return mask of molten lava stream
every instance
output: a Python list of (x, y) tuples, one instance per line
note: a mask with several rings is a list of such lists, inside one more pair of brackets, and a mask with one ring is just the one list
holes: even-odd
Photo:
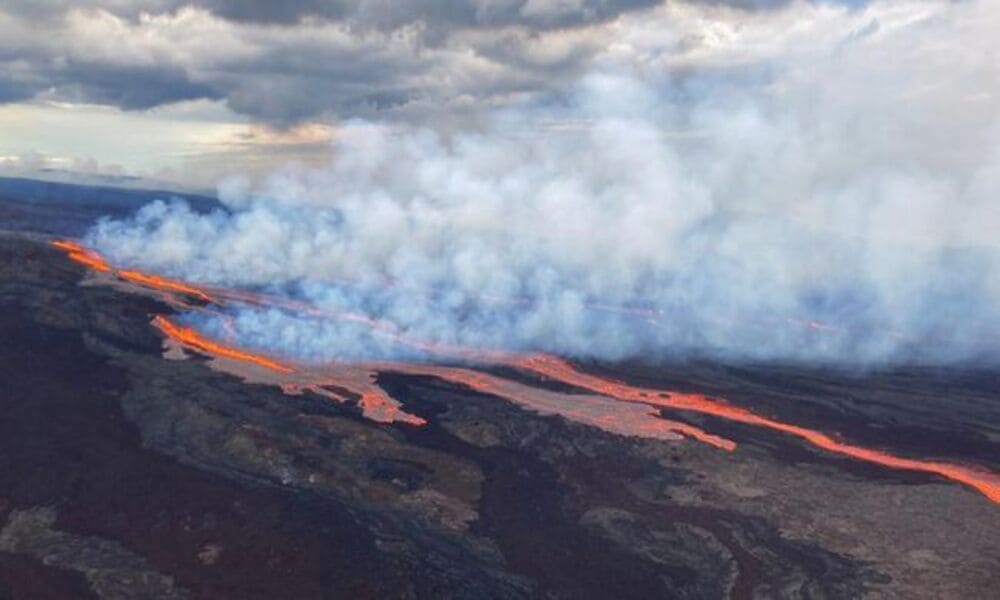
[(755, 413), (750, 410), (700, 395), (641, 388), (579, 371), (567, 362), (551, 355), (533, 355), (514, 360), (511, 365), (563, 383), (626, 401), (702, 413), (732, 421), (761, 427), (793, 435), (821, 449), (890, 468), (932, 473), (974, 488), (995, 503), (1000, 503), (1000, 475), (981, 468), (936, 461), (927, 461), (896, 456), (885, 452), (838, 441), (827, 434), (803, 427), (778, 421)]
[(212, 303), (216, 301), (213, 297), (201, 289), (182, 282), (153, 275), (146, 274), (135, 270), (118, 270), (115, 274), (125, 280), (134, 283), (162, 291), (181, 293), (196, 297), (206, 302)]
[(61, 249), (67, 252), (67, 256), (72, 260), (83, 265), (100, 272), (110, 272), (111, 268), (100, 255), (74, 242), (63, 240), (57, 240), (52, 242), (53, 246)]
[[(208, 354), (258, 366), (278, 374), (277, 378), (268, 380), (279, 385), (286, 393), (297, 394), (307, 390), (342, 403), (355, 394), (364, 416), (378, 422), (403, 422), (418, 426), (427, 423), (423, 418), (404, 412), (398, 403), (377, 386), (374, 380), (379, 371), (389, 371), (433, 377), (502, 398), (542, 414), (556, 414), (581, 423), (592, 425), (613, 433), (657, 439), (673, 440), (685, 436), (725, 450), (732, 450), (736, 447), (732, 441), (705, 432), (695, 426), (662, 418), (655, 408), (614, 402), (599, 396), (584, 398), (534, 388), (491, 375), (460, 368), (408, 363), (389, 363), (366, 365), (331, 364), (321, 367), (295, 369), (267, 357), (209, 339), (193, 329), (177, 325), (164, 316), (157, 316), (152, 323), (167, 337), (183, 345)], [(245, 377), (254, 378), (252, 374), (243, 373)]]
[(420, 364), (389, 363), (372, 367), (384, 371), (391, 371), (435, 377), (444, 381), (503, 399), (544, 415), (560, 415), (571, 421), (594, 426), (605, 431), (621, 435), (654, 439), (675, 440), (681, 435), (729, 452), (735, 449), (735, 442), (706, 432), (692, 425), (663, 418), (657, 409), (647, 406), (632, 405), (615, 402), (600, 396), (581, 396), (540, 389), (508, 379), (469, 369)]
[[(903, 457), (838, 441), (828, 434), (759, 415), (747, 409), (699, 395), (640, 388), (579, 371), (563, 360), (550, 355), (513, 356), (507, 353), (424, 342), (408, 338), (397, 331), (391, 324), (353, 313), (334, 313), (285, 299), (239, 291), (218, 291), (215, 296), (188, 284), (135, 271), (117, 271), (111, 268), (100, 255), (74, 242), (57, 239), (52, 245), (66, 251), (69, 258), (97, 271), (113, 273), (127, 281), (166, 292), (190, 295), (217, 304), (221, 298), (302, 311), (312, 315), (347, 319), (369, 325), (377, 332), (429, 353), (462, 358), (467, 360), (505, 364), (608, 397), (632, 403), (696, 412), (794, 435), (821, 449), (885, 467), (936, 474), (972, 487), (996, 503), (1000, 503), (1000, 476), (984, 469), (936, 461), (927, 461)], [(161, 316), (153, 321), (168, 337), (207, 353), (257, 365), (281, 374), (293, 373), (294, 369), (272, 359), (208, 339), (192, 329), (178, 326)], [(503, 379), (463, 369), (407, 365), (394, 365), (398, 370), (432, 375), (529, 406), (538, 402), (511, 387), (512, 383)], [(400, 411), (397, 404), (369, 381), (358, 391), (363, 403), (369, 403), (375, 419), (383, 422), (397, 420), (421, 424), (424, 420)], [(689, 425), (665, 420), (663, 427), (730, 451), (736, 444)], [(609, 430), (625, 426), (613, 423), (614, 416), (606, 414), (597, 417), (577, 413), (578, 418)], [(288, 388), (321, 390), (326, 383), (289, 384)], [(819, 330), (828, 330), (831, 326), (811, 321), (807, 326)], [(573, 418), (572, 410), (548, 410)], [(643, 422), (633, 434), (644, 435), (640, 428), (649, 426)]]
[(218, 302), (213, 297), (200, 288), (183, 282), (159, 276), (144, 273), (136, 270), (118, 269), (112, 268), (101, 255), (75, 242), (64, 240), (53, 240), (51, 245), (67, 252), (68, 258), (83, 265), (100, 272), (110, 273), (125, 281), (163, 292), (183, 294), (198, 298), (209, 303)]
[(159, 329), (168, 337), (183, 344), (207, 353), (257, 365), (266, 369), (280, 373), (292, 373), (294, 369), (264, 356), (252, 353), (216, 342), (205, 337), (192, 328), (177, 325), (162, 315), (158, 315), (153, 320), (153, 325)]
[[(179, 326), (164, 316), (158, 315), (153, 320), (153, 324), (168, 338), (182, 345), (216, 357), (221, 357), (260, 367), (275, 374), (272, 378), (260, 378), (251, 373), (241, 372), (244, 377), (277, 385), (288, 394), (299, 394), (307, 390), (341, 403), (346, 401), (352, 393), (359, 398), (358, 405), (365, 417), (380, 423), (402, 422), (418, 426), (425, 424), (425, 420), (402, 410), (400, 403), (388, 396), (373, 381), (374, 374), (363, 367), (340, 366), (316, 372), (305, 369), (296, 369), (263, 355), (245, 350), (207, 338), (192, 328)], [(330, 388), (346, 390), (347, 394), (333, 392)]]

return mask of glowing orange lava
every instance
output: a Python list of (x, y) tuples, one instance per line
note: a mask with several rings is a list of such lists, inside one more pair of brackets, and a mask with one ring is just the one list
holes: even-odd
[(281, 386), (286, 393), (297, 394), (308, 391), (341, 403), (349, 401), (352, 394), (357, 397), (357, 404), (366, 418), (379, 423), (405, 423), (416, 426), (426, 425), (426, 420), (418, 416), (405, 412), (399, 403), (375, 384), (376, 372), (363, 366), (345, 365), (331, 365), (324, 369), (302, 372), (303, 383), (286, 383)]
[(126, 281), (164, 292), (177, 293), (193, 296), (208, 302), (215, 301), (208, 293), (199, 288), (183, 282), (141, 272), (136, 270), (114, 269), (97, 253), (75, 242), (64, 240), (55, 240), (51, 244), (55, 247), (66, 251), (70, 259), (98, 271), (111, 273)]
[[(100, 255), (74, 242), (59, 239), (51, 244), (66, 251), (69, 258), (94, 270), (113, 273), (125, 281), (170, 293), (184, 294), (217, 304), (225, 300), (285, 308), (318, 317), (343, 319), (365, 324), (374, 331), (430, 353), (511, 366), (594, 393), (598, 396), (581, 396), (543, 390), (471, 369), (417, 364), (390, 363), (375, 365), (334, 365), (320, 370), (296, 369), (262, 355), (212, 340), (191, 328), (179, 326), (163, 316), (154, 317), (153, 324), (174, 341), (209, 354), (259, 366), (274, 373), (296, 377), (276, 382), (291, 394), (307, 389), (343, 403), (345, 395), (330, 389), (342, 389), (361, 398), (358, 403), (367, 417), (380, 422), (404, 422), (422, 426), (424, 419), (404, 412), (398, 403), (375, 385), (374, 378), (379, 370), (428, 375), (506, 399), (544, 414), (556, 414), (618, 434), (667, 439), (680, 434), (731, 452), (737, 446), (732, 441), (706, 432), (692, 425), (662, 418), (653, 407), (696, 412), (793, 435), (822, 450), (890, 468), (931, 473), (972, 487), (995, 503), (1000, 503), (1000, 476), (984, 469), (943, 462), (912, 459), (839, 441), (828, 434), (769, 418), (737, 406), (701, 395), (642, 388), (580, 371), (564, 360), (547, 354), (520, 355), (414, 340), (399, 332), (393, 324), (361, 314), (331, 312), (297, 301), (236, 290), (213, 288), (211, 293), (189, 284), (131, 270), (115, 271)], [(804, 325), (816, 330), (835, 330), (832, 326), (814, 320)], [(601, 397), (647, 407), (635, 409), (603, 401)], [(641, 316), (653, 318), (653, 312)]]
[(380, 369), (434, 377), (487, 394), (499, 397), (542, 414), (556, 414), (576, 422), (591, 425), (615, 434), (658, 439), (676, 439), (679, 434), (727, 451), (732, 451), (737, 446), (732, 441), (706, 432), (692, 425), (663, 418), (656, 409), (636, 405), (632, 407), (597, 396), (584, 397), (540, 389), (508, 379), (469, 369), (417, 364), (393, 364), (379, 365)]
[(201, 289), (182, 282), (153, 275), (149, 275), (135, 270), (119, 270), (115, 272), (121, 279), (163, 291), (175, 292), (185, 294), (199, 298), (207, 302), (214, 302), (214, 298)]
[[(177, 325), (162, 315), (157, 315), (152, 323), (169, 338), (185, 346), (208, 354), (258, 366), (288, 377), (265, 381), (279, 385), (286, 393), (298, 394), (304, 391), (310, 391), (341, 403), (346, 402), (351, 394), (359, 396), (358, 405), (365, 417), (380, 423), (401, 422), (419, 426), (425, 424), (425, 420), (402, 410), (400, 403), (387, 395), (373, 382), (374, 374), (366, 371), (359, 373), (357, 368), (353, 368), (353, 372), (346, 372), (350, 367), (314, 372), (307, 370), (297, 370), (258, 353), (254, 353), (209, 339), (193, 329)], [(346, 394), (335, 392), (330, 388), (346, 390)]]
[(827, 434), (803, 427), (786, 423), (756, 414), (750, 410), (700, 395), (641, 388), (579, 371), (562, 359), (548, 355), (534, 355), (519, 359), (513, 363), (518, 367), (570, 385), (627, 401), (702, 413), (741, 423), (767, 428), (796, 436), (821, 449), (860, 460), (896, 469), (919, 471), (936, 474), (972, 487), (996, 503), (1000, 503), (1000, 476), (984, 469), (936, 461), (926, 461), (896, 456), (891, 454), (838, 441)]
[(292, 368), (270, 359), (262, 355), (252, 353), (208, 339), (192, 328), (177, 325), (162, 315), (157, 315), (153, 320), (153, 324), (168, 337), (183, 344), (213, 355), (220, 356), (257, 365), (264, 368), (280, 373), (290, 373), (294, 371)]
[(51, 243), (52, 246), (69, 252), (85, 252), (88, 250), (81, 245), (74, 242), (67, 240), (53, 240)]
[(70, 241), (62, 240), (57, 240), (52, 242), (53, 246), (67, 251), (67, 257), (74, 261), (97, 271), (104, 272), (110, 272), (111, 268), (100, 255), (80, 245)]

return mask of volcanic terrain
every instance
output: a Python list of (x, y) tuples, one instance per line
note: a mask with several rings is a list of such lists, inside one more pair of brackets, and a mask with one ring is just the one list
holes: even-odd
[(50, 194), (42, 203), (4, 198), (12, 218), (0, 246), (0, 598), (917, 598), (990, 598), (1000, 586), (1000, 370), (988, 367), (906, 367), (860, 373), (774, 364), (741, 365), (712, 362), (577, 363), (546, 355), (468, 355), (469, 349), (433, 347), (440, 361), (304, 366), (254, 352), (182, 325), (184, 311), (210, 311), (234, 302), (281, 303), (284, 310), (314, 310), (239, 290), (207, 289), (114, 265), (72, 239), (93, 215), (78, 201), (79, 218), (54, 231), (40, 227), (61, 204)]

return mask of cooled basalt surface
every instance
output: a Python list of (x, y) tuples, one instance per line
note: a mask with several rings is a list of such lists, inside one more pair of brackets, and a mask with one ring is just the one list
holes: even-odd
[[(817, 449), (788, 434), (692, 412), (664, 412), (667, 419), (684, 421), (737, 443), (731, 452), (687, 438), (653, 439), (624, 435), (536, 410), (432, 375), (389, 369), (377, 373), (377, 385), (425, 424), (373, 422), (352, 402), (339, 403), (307, 390), (295, 396), (215, 370), (197, 354), (187, 360), (164, 360), (162, 334), (150, 320), (175, 309), (158, 299), (103, 285), (81, 285), (88, 271), (43, 239), (11, 233), (0, 237), (0, 558), (0, 598), (549, 597), (553, 598), (670, 597), (986, 598), (1000, 586), (1000, 507), (974, 490), (930, 474), (889, 469)], [(992, 369), (910, 368), (858, 376), (782, 366), (690, 364), (585, 365), (586, 370), (646, 387), (723, 396), (732, 403), (898, 454), (997, 468), (1000, 454), (1000, 375)], [(561, 389), (521, 371), (518, 380), (528, 390)]]

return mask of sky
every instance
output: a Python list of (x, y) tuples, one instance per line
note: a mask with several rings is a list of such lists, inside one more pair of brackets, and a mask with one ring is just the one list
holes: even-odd
[(330, 160), (332, 141), (340, 124), (355, 119), (422, 124), (445, 132), (475, 128), (485, 115), (513, 106), (560, 104), (595, 70), (627, 72), (641, 78), (672, 78), (678, 93), (697, 94), (693, 81), (740, 77), (767, 86), (767, 72), (791, 56), (830, 51), (849, 37), (910, 20), (934, 18), (948, 3), (901, 1), (707, 0), (684, 2), (643, 0), (296, 0), (287, 2), (211, 0), (0, 0), (0, 172), (32, 172), (44, 167), (110, 174), (125, 173), (211, 189), (233, 174), (265, 174), (288, 164), (317, 165)]

